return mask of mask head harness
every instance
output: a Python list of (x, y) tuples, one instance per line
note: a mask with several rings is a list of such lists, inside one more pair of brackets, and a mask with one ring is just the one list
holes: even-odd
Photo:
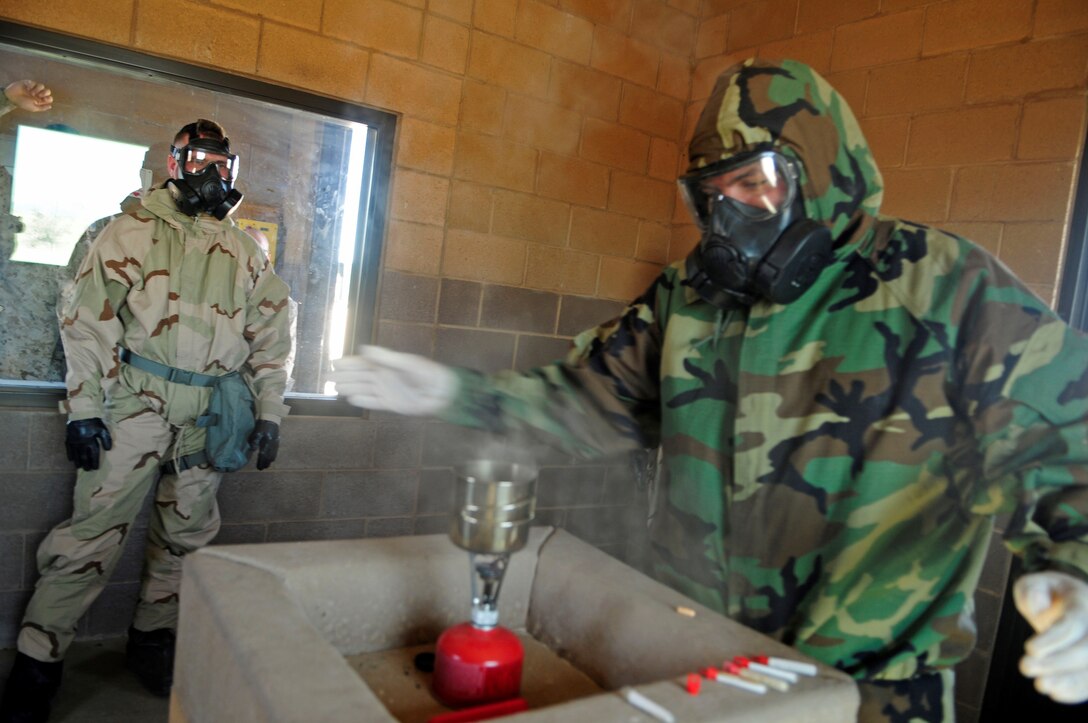
[(679, 180), (681, 192), (702, 233), (701, 241), (686, 261), (688, 281), (703, 298), (721, 308), (748, 306), (761, 298), (783, 304), (794, 301), (809, 288), (832, 259), (832, 239), (828, 228), (806, 217), (799, 187), (800, 166), (797, 161), (776, 150), (765, 149), (720, 161), (682, 176)]
[(194, 217), (201, 213), (208, 213), (221, 220), (233, 211), (243, 199), (243, 194), (233, 187), (238, 171), (238, 156), (230, 152), (229, 139), (201, 132), (201, 125), (208, 121), (199, 121), (183, 128), (181, 132), (188, 135), (188, 143), (180, 148), (171, 145), (171, 154), (179, 166), (181, 177), (169, 179), (166, 184), (174, 190), (176, 203), (180, 211)]

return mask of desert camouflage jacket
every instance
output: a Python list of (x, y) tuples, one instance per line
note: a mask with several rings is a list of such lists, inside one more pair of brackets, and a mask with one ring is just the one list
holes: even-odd
[(579, 337), (571, 359), (524, 373), (479, 374), (459, 369), (461, 389), (445, 420), (502, 433), (532, 429), (583, 457), (660, 445), (663, 459), (661, 504), (650, 529), (656, 572), (662, 581), (704, 604), (860, 678), (897, 680), (959, 662), (974, 645), (973, 596), (997, 516), (1002, 516), (1006, 543), (1024, 557), (1028, 569), (1058, 569), (1088, 577), (1088, 339), (1071, 330), (994, 258), (967, 240), (934, 229), (878, 215), (881, 179), (849, 110), (837, 94), (804, 65), (750, 65), (722, 76), (692, 141), (693, 165), (768, 141), (804, 162), (806, 211), (834, 228), (836, 259), (798, 301), (784, 306), (766, 302), (722, 312), (687, 287), (684, 262), (669, 267), (619, 318)]
[[(251, 237), (227, 219), (220, 221), (204, 214), (195, 219), (178, 211), (168, 190), (158, 188), (142, 198), (135, 193), (122, 203), (122, 213), (95, 240), (62, 301), (61, 331), (67, 362), (67, 398), (60, 407), (72, 420), (104, 416), (107, 393), (122, 372), (117, 350), (119, 345), (156, 362), (215, 376), (241, 368), (257, 395), (258, 417), (278, 422), (289, 412), (283, 401), (293, 358), (294, 311), (286, 283), (275, 274), (268, 259)], [(141, 372), (142, 393), (167, 397), (166, 381)]]

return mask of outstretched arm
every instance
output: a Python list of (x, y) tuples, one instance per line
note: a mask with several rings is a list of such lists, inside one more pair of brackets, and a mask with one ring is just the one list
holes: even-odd
[(448, 422), (504, 435), (526, 433), (558, 446), (576, 456), (588, 458), (655, 445), (658, 432), (660, 331), (649, 299), (658, 291), (655, 284), (643, 298), (630, 305), (621, 317), (579, 336), (569, 359), (523, 372), (505, 371), (487, 375), (466, 369), (447, 367), (422, 357), (374, 347), (365, 347), (359, 356), (337, 360), (330, 379), (336, 383), (338, 393), (356, 406), (411, 415), (434, 415)]

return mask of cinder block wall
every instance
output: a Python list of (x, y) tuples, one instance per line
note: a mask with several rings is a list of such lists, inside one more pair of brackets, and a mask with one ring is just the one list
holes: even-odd
[[(1081, 0), (383, 0), (209, 1), (116, 0), (107, 14), (79, 0), (5, 0), (2, 18), (392, 110), (400, 115), (377, 335), (383, 344), (485, 369), (528, 366), (558, 355), (574, 332), (609, 315), (644, 288), (663, 263), (684, 257), (697, 238), (673, 187), (694, 118), (720, 70), (746, 56), (795, 57), (821, 70), (850, 100), (883, 168), (887, 189), (884, 211), (961, 232), (998, 254), (1045, 299), (1053, 300), (1085, 131), (1088, 5)], [(421, 532), (438, 529), (451, 449), (473, 438), (438, 425), (385, 418), (368, 420), (289, 418), (280, 461), (272, 470), (231, 475), (223, 484), (224, 542)], [(31, 580), (33, 550), (46, 528), (66, 515), (72, 474), (61, 452), (61, 419), (44, 411), (0, 411), (0, 493), (6, 503), (0, 511), (0, 641), (9, 640)], [(638, 558), (639, 501), (626, 460), (586, 468), (551, 458), (543, 518), (564, 524), (616, 554)], [(961, 669), (960, 719), (976, 720), (1008, 558), (995, 546), (978, 599), (981, 650)], [(91, 615), (84, 634), (116, 633), (134, 586), (138, 560), (131, 559)], [(178, 32), (181, 16), (202, 33)]]
[[(389, 415), (381, 419), (290, 417), (285, 421), (279, 458), (272, 468), (258, 473), (253, 467), (224, 477), (218, 496), (223, 525), (215, 544), (351, 538), (447, 532), (453, 460), (469, 458), (473, 450), (493, 447), (498, 440), (435, 423), (408, 421)], [(71, 514), (72, 466), (64, 456), (63, 418), (41, 410), (4, 410), (0, 419), (0, 648), (13, 646), (22, 612), (36, 578), (35, 551), (49, 529)], [(641, 498), (632, 481), (632, 465), (626, 457), (579, 465), (559, 454), (541, 456), (537, 518), (540, 524), (559, 525), (613, 555), (638, 565), (642, 559), (639, 533)], [(126, 546), (125, 555), (105, 591), (79, 626), (80, 639), (124, 634), (130, 622), (138, 586), (149, 507), (146, 503)]]

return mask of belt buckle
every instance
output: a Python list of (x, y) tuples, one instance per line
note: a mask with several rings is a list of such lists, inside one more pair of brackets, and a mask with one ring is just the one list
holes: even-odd
[(172, 373), (170, 381), (186, 385), (191, 385), (193, 376), (193, 371), (175, 369)]

